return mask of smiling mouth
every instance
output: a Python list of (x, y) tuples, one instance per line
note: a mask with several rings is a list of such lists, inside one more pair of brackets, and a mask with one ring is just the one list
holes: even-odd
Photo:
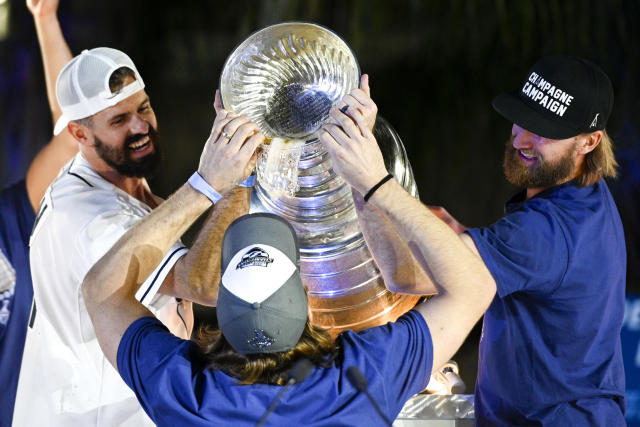
[(527, 163), (531, 163), (535, 161), (538, 159), (536, 155), (530, 152), (523, 150), (518, 150), (519, 157), (524, 161)]
[(131, 151), (138, 152), (144, 150), (148, 146), (150, 142), (150, 137), (146, 136), (135, 142), (129, 144), (128, 147)]

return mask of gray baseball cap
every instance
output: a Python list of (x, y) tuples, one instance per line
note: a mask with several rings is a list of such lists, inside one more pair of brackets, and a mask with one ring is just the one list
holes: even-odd
[(286, 351), (294, 347), (300, 339), (308, 318), (308, 300), (299, 275), (299, 249), (296, 233), (287, 221), (275, 215), (267, 213), (255, 213), (238, 218), (228, 228), (223, 239), (221, 260), (222, 276), (218, 297), (217, 316), (220, 329), (228, 342), (240, 354), (271, 353)]

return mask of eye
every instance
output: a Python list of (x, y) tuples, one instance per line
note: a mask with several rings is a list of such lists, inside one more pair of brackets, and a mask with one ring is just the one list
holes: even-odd
[(151, 109), (150, 105), (148, 104), (144, 104), (146, 105), (141, 106), (138, 111), (140, 113), (146, 113), (150, 111)]
[(120, 125), (124, 123), (124, 119), (123, 117), (119, 117), (115, 119), (111, 122), (111, 125), (116, 125), (114, 126)]

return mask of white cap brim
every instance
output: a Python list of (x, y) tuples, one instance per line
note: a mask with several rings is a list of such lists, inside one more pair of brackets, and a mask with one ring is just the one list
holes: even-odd
[(54, 127), (53, 135), (56, 136), (60, 134), (67, 126), (70, 120), (63, 114), (59, 118), (56, 123)]

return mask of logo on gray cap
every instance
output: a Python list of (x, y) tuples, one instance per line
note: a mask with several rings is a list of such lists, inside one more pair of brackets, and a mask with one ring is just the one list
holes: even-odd
[(249, 345), (255, 349), (262, 350), (271, 346), (275, 341), (275, 339), (270, 337), (266, 335), (264, 331), (260, 329), (254, 329), (253, 333), (251, 337), (247, 342)]
[(245, 253), (242, 257), (241, 261), (236, 265), (236, 270), (245, 268), (251, 266), (256, 266), (267, 267), (271, 263), (273, 263), (274, 259), (269, 257), (269, 255), (266, 251), (259, 247), (254, 247)]

